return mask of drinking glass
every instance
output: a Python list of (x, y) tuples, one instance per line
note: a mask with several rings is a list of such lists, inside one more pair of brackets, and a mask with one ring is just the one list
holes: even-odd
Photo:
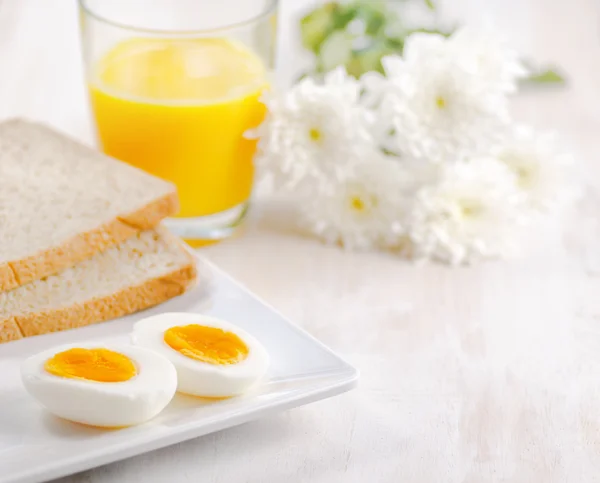
[(180, 211), (177, 217), (167, 220), (167, 226), (194, 245), (229, 236), (245, 217), (252, 189), (254, 169), (252, 160), (257, 142), (245, 134), (262, 121), (266, 110), (260, 100), (262, 93), (269, 85), (274, 56), (277, 0), (83, 0), (79, 0), (83, 53), (91, 105), (100, 147), (107, 154), (174, 183), (177, 187), (180, 200)]

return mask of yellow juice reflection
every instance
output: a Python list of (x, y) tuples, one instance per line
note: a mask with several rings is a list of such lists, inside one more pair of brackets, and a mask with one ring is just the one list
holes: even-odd
[(250, 194), (253, 177), (253, 162), (256, 142), (245, 138), (244, 133), (262, 122), (266, 110), (258, 99), (267, 84), (266, 70), (261, 60), (243, 45), (225, 38), (199, 38), (195, 39), (133, 39), (119, 44), (105, 56), (95, 68), (90, 86), (91, 99), (100, 141), (104, 152), (177, 184), (181, 204), (180, 217), (196, 217), (222, 212), (246, 201)]

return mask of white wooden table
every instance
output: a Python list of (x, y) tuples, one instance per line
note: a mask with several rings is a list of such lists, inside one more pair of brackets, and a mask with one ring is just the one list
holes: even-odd
[[(271, 200), (259, 200), (256, 218), (241, 237), (206, 249), (203, 253), (360, 368), (362, 377), (359, 389), (344, 396), (63, 479), (63, 483), (84, 482), (262, 482), (371, 483), (600, 482), (600, 193), (596, 189), (600, 150), (600, 6), (593, 0), (465, 0), (455, 3), (456, 11), (472, 22), (479, 22), (487, 11), (530, 55), (559, 62), (570, 75), (569, 89), (530, 93), (515, 100), (515, 109), (525, 119), (560, 130), (581, 159), (588, 185), (584, 200), (568, 217), (562, 231), (549, 227), (540, 233), (530, 256), (521, 260), (488, 263), (474, 268), (454, 269), (434, 265), (418, 268), (385, 254), (348, 254), (297, 234), (290, 225), (287, 207)], [(19, 114), (48, 122), (88, 143), (92, 140), (80, 63), (75, 2), (71, 0), (0, 0), (0, 118)], [(289, 0), (283, 9), (298, 8), (297, 0)]]

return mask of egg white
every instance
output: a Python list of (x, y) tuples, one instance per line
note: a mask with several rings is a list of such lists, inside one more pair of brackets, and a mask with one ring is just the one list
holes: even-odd
[[(159, 414), (173, 398), (177, 385), (177, 375), (174, 367), (165, 357), (143, 348), (130, 346), (106, 345), (95, 343), (85, 343), (57, 347), (37, 354), (25, 360), (21, 367), (22, 381), (27, 391), (53, 414), (62, 418), (79, 423), (101, 427), (119, 427), (136, 425), (147, 421)], [(98, 349), (107, 349), (127, 356), (136, 365), (137, 373), (132, 379), (121, 382), (101, 382), (56, 376), (46, 371), (44, 367), (46, 362), (58, 353), (73, 348)]]
[[(156, 352), (168, 358), (176, 368), (178, 379), (178, 391), (190, 395), (216, 398), (237, 396), (247, 391), (264, 377), (269, 367), (269, 355), (262, 345), (252, 336), (233, 324), (220, 319), (199, 314), (183, 313), (164, 313), (140, 320), (134, 326), (132, 337), (133, 343)], [(164, 334), (167, 329), (176, 326), (185, 326), (191, 324), (219, 328), (236, 334), (248, 347), (248, 356), (243, 360), (234, 364), (213, 364), (204, 362), (187, 357), (169, 346), (164, 340)]]

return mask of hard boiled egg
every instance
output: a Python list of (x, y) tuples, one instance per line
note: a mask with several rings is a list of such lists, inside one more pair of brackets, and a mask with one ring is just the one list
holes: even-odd
[(240, 395), (263, 378), (268, 368), (269, 362), (268, 353), (254, 337), (233, 324), (216, 318), (197, 314), (183, 313), (165, 313), (141, 320), (135, 324), (132, 336), (133, 343), (154, 351), (168, 358), (177, 370), (179, 392), (197, 396), (220, 398)]
[(140, 424), (154, 417), (164, 409), (176, 392), (177, 374), (172, 364), (164, 357), (143, 348), (130, 346), (105, 346), (97, 344), (66, 346), (45, 351), (29, 358), (21, 365), (22, 380), (27, 391), (54, 415), (79, 423), (101, 427), (120, 427)]

